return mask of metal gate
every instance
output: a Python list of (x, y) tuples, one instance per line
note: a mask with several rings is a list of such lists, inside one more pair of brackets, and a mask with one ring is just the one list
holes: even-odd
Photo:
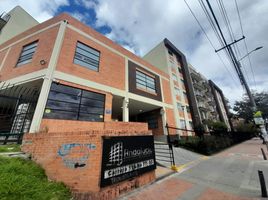
[(29, 131), (33, 115), (36, 105), (39, 94), (38, 90), (34, 88), (27, 87), (23, 86), (15, 86), (9, 84), (1, 83), (0, 90), (0, 143), (5, 144), (9, 142), (13, 142), (20, 143), (22, 139), (23, 134)]

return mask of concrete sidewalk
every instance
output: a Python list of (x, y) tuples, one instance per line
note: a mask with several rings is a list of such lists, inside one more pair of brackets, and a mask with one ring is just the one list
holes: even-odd
[(203, 200), (224, 200), (229, 199), (233, 200), (248, 199), (261, 199), (261, 191), (257, 171), (262, 170), (266, 179), (266, 183), (268, 184), (268, 161), (263, 160), (260, 148), (263, 148), (267, 154), (266, 146), (262, 145), (262, 141), (256, 137), (250, 140), (228, 149), (216, 155), (212, 156), (208, 159), (204, 159), (195, 165), (192, 166), (187, 169), (152, 184), (139, 189), (121, 197), (121, 199), (128, 199), (137, 200), (141, 199), (152, 200), (169, 200), (174, 199), (190, 200), (194, 199)]

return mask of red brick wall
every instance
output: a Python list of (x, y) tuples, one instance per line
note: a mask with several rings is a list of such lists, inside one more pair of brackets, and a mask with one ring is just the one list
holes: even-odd
[[(64, 39), (63, 44), (57, 66), (57, 70), (70, 74), (99, 83), (116, 88), (123, 90), (125, 89), (125, 58), (116, 54), (104, 47), (72, 30), (67, 28)], [(82, 66), (73, 63), (77, 41), (79, 41), (99, 51), (100, 51), (100, 57), (99, 70), (98, 72), (94, 71)]]
[[(25, 39), (10, 47), (11, 48), (8, 55), (6, 60), (5, 61), (2, 69), (0, 72), (1, 77), (0, 78), (1, 81), (7, 80), (15, 77), (33, 72), (46, 68), (47, 68), (51, 55), (53, 49), (59, 26), (58, 26), (35, 35), (35, 36)], [(38, 44), (36, 50), (34, 54), (31, 62), (20, 66), (16, 67), (16, 65), (22, 49), (24, 45), (26, 45), (37, 40), (38, 40)], [(40, 61), (41, 60), (45, 60), (46, 64), (41, 66)]]
[[(172, 109), (166, 108), (166, 113), (167, 121), (168, 125), (172, 127), (176, 127), (176, 125), (174, 117), (174, 110)], [(172, 134), (176, 134), (176, 130), (172, 129), (169, 129), (169, 133)]]
[(42, 119), (40, 131), (41, 129), (41, 132), (67, 132), (71, 131), (73, 132), (78, 131), (99, 130), (117, 130), (130, 131), (135, 132), (140, 131), (145, 132), (143, 131), (148, 131), (148, 125), (147, 123), (143, 123), (115, 122), (98, 122), (80, 121), (70, 120), (50, 119)]
[[(114, 199), (123, 193), (131, 190), (134, 188), (147, 184), (155, 179), (155, 171), (152, 171), (139, 176), (131, 180), (127, 180), (117, 184), (103, 188), (100, 188), (101, 161), (102, 157), (102, 136), (118, 136), (141, 135), (148, 135), (151, 133), (147, 131), (139, 131), (144, 129), (144, 126), (137, 123), (129, 123), (129, 130), (125, 130), (127, 127), (126, 123), (122, 131), (121, 129), (114, 130), (93, 130), (82, 132), (69, 132), (47, 133), (25, 134), (23, 140), (22, 151), (32, 154), (32, 159), (44, 168), (49, 179), (65, 183), (73, 192), (76, 198), (81, 199)], [(81, 147), (74, 147), (71, 153), (71, 158), (78, 159), (87, 154), (88, 156), (84, 167), (78, 168), (68, 167), (67, 163), (63, 160), (59, 153), (59, 151), (64, 144), (75, 144), (73, 143), (82, 145), (85, 144), (91, 144), (97, 147), (94, 149), (84, 149)], [(136, 132), (130, 130), (135, 126), (136, 128)], [(115, 127), (115, 125), (110, 124), (109, 127)]]
[(172, 104), (172, 99), (170, 87), (170, 82), (168, 80), (164, 79), (162, 79), (162, 85), (164, 97), (165, 103), (170, 104)]

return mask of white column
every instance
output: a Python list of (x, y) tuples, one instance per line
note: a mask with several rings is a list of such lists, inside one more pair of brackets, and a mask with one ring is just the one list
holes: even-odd
[(166, 125), (167, 121), (166, 118), (167, 120), (166, 115), (166, 111), (164, 107), (162, 109), (161, 107), (160, 113), (162, 118), (163, 130), (164, 135), (167, 135), (167, 130)]
[(126, 96), (123, 101), (123, 107), (122, 105), (123, 113), (123, 122), (129, 122), (129, 110), (128, 103), (129, 105), (129, 100)]
[(29, 133), (34, 133), (39, 131), (44, 111), (49, 93), (50, 89), (53, 79), (54, 73), (60, 52), (64, 37), (64, 35), (66, 28), (68, 22), (64, 20), (64, 21), (61, 22), (54, 46), (48, 66), (46, 74), (43, 82), (38, 100), (33, 117)]

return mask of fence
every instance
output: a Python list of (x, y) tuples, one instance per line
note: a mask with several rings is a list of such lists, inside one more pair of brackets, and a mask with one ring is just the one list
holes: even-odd
[(38, 91), (34, 88), (22, 86), (21, 85), (17, 86), (4, 83), (6, 82), (1, 82), (0, 85), (0, 141), (4, 144), (11, 142), (15, 142), (20, 143), (22, 138), (23, 134), (24, 133), (28, 132), (30, 127), (37, 100), (39, 94)]

